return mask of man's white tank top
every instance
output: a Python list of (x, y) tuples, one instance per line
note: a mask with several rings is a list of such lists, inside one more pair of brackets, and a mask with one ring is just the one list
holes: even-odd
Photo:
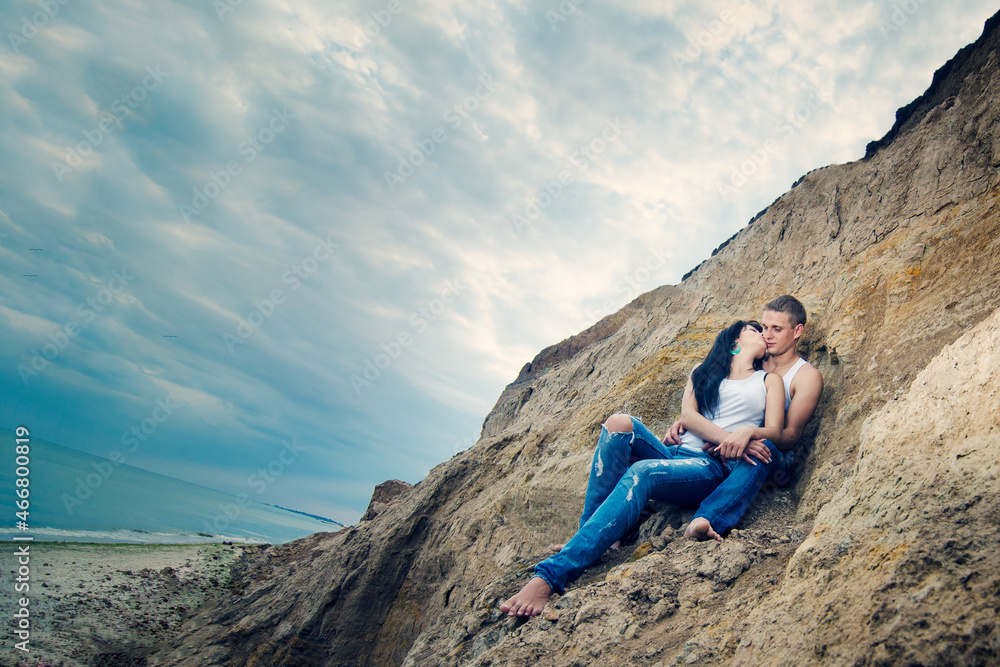
[[(742, 426), (758, 426), (763, 423), (766, 404), (766, 388), (764, 382), (766, 372), (761, 370), (742, 380), (722, 379), (719, 390), (719, 400), (714, 413), (708, 417), (714, 424), (727, 431), (731, 432)], [(682, 447), (694, 451), (702, 451), (703, 440), (688, 430), (681, 437)]]
[(786, 413), (791, 401), (790, 388), (792, 380), (799, 369), (807, 363), (805, 359), (800, 357), (796, 363), (782, 376), (785, 390), (785, 407)]

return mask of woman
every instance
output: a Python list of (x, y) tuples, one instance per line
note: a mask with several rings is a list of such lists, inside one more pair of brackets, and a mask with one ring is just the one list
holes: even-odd
[(619, 413), (605, 421), (594, 455), (579, 531), (558, 553), (536, 565), (534, 575), (519, 593), (500, 606), (501, 610), (513, 616), (539, 615), (552, 592), (563, 593), (565, 584), (575, 579), (633, 526), (649, 498), (681, 506), (701, 503), (684, 536), (722, 540), (721, 534), (739, 521), (779, 453), (766, 439), (777, 439), (784, 421), (784, 387), (780, 376), (760, 370), (766, 347), (759, 323), (738, 321), (719, 333), (706, 359), (693, 369), (683, 396), (681, 421), (686, 430), (680, 446), (666, 446), (638, 420)]

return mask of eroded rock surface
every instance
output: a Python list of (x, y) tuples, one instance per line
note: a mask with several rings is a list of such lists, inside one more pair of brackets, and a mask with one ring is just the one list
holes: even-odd
[(361, 521), (369, 520), (375, 517), (392, 501), (409, 491), (413, 487), (409, 483), (399, 480), (388, 480), (376, 486), (365, 514), (361, 517)]
[[(900, 122), (858, 162), (819, 169), (805, 176), (681, 283), (647, 293), (577, 337), (542, 352), (500, 396), (477, 445), (440, 466), (375, 517), (355, 527), (277, 547), (245, 563), (237, 591), (200, 612), (175, 643), (149, 659), (155, 665), (354, 665), (997, 664), (1000, 599), (998, 519), (998, 310), (1000, 306), (1000, 103), (1000, 21), (994, 16), (981, 39), (940, 70), (929, 92), (901, 111)], [(631, 547), (608, 555), (538, 617), (525, 622), (501, 616), (497, 605), (522, 583), (546, 545), (572, 536), (582, 504), (590, 456), (603, 419), (625, 408), (659, 433), (677, 416), (684, 378), (719, 330), (735, 318), (758, 315), (767, 300), (784, 292), (800, 297), (812, 317), (800, 350), (824, 374), (825, 394), (801, 446), (793, 487), (765, 492), (724, 545), (679, 541), (677, 531), (689, 515), (671, 508), (653, 514)]]

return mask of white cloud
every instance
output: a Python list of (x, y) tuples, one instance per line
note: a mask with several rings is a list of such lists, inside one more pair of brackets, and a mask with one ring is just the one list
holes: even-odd
[(57, 330), (60, 326), (54, 322), (44, 318), (35, 316), (5, 307), (0, 305), (0, 313), (4, 314), (9, 320), (10, 324), (30, 333), (32, 336), (39, 337)]

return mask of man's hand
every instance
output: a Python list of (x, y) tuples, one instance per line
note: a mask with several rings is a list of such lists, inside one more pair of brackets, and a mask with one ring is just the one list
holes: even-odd
[(681, 443), (680, 436), (687, 431), (682, 425), (680, 420), (677, 420), (670, 428), (667, 434), (662, 439), (663, 444), (676, 445), (680, 445)]
[(743, 456), (743, 460), (756, 466), (756, 462), (750, 458), (754, 457), (766, 465), (771, 462), (771, 452), (763, 440), (751, 440), (744, 451)]
[[(762, 440), (754, 440), (749, 443), (743, 453), (741, 459), (752, 465), (758, 465), (752, 456), (766, 464), (770, 464), (770, 450), (764, 445)], [(702, 450), (711, 456), (724, 462), (729, 461), (721, 453), (719, 445), (712, 443), (705, 443)]]

